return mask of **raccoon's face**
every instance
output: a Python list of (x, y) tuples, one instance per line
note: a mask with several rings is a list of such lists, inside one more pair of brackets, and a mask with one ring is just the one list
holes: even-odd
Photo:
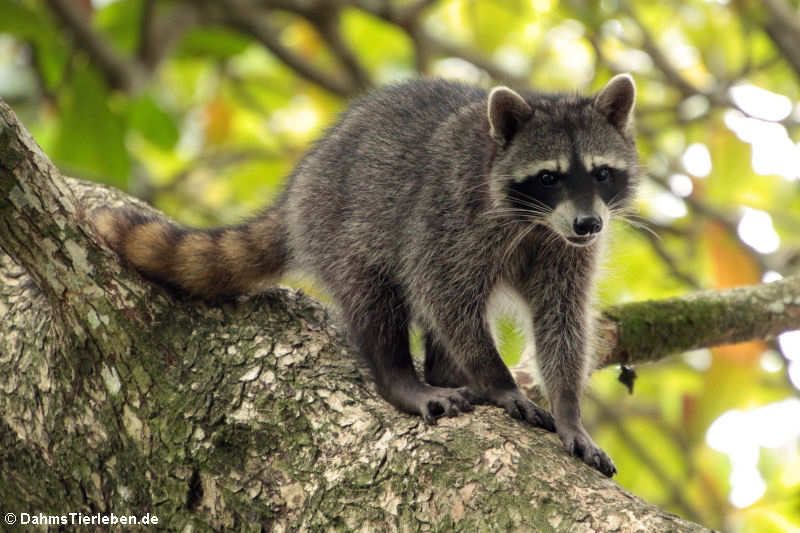
[(544, 224), (574, 247), (593, 244), (608, 226), (612, 214), (628, 205), (636, 184), (638, 161), (631, 130), (631, 119), (635, 90), (630, 76), (616, 76), (602, 91), (592, 98), (569, 96), (551, 96), (532, 99), (530, 104), (508, 88), (494, 89), (489, 98), (489, 118), (493, 138), (502, 145), (492, 167), (492, 200), (498, 211), (523, 223)]
[(630, 196), (632, 182), (624, 158), (606, 154), (585, 154), (576, 153), (542, 161), (535, 161), (514, 171), (506, 186), (506, 203), (514, 209), (517, 217), (532, 220), (532, 215), (572, 245), (581, 246), (592, 244), (607, 226), (613, 210), (621, 207)]

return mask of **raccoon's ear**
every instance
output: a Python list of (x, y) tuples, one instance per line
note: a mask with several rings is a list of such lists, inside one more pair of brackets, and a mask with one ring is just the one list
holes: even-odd
[(488, 98), (488, 116), (490, 127), (490, 136), (501, 145), (506, 145), (522, 125), (532, 116), (533, 112), (528, 103), (517, 93), (511, 89), (503, 86), (499, 86), (492, 89)]
[(607, 84), (594, 98), (594, 106), (618, 131), (627, 136), (631, 131), (633, 120), (633, 112), (636, 94), (635, 84), (630, 74), (620, 74), (613, 77)]

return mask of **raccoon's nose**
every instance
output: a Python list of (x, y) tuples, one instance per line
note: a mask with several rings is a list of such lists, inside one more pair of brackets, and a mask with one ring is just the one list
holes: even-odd
[(578, 236), (584, 236), (599, 233), (602, 228), (602, 220), (596, 216), (592, 215), (590, 216), (579, 216), (574, 219), (573, 224), (573, 229)]

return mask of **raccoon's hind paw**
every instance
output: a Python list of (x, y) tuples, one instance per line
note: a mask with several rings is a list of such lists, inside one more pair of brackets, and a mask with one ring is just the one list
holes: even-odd
[(427, 424), (435, 425), (438, 418), (445, 416), (450, 417), (473, 411), (474, 395), (465, 388), (452, 388), (427, 386), (421, 390), (416, 391), (413, 401), (419, 414)]
[(560, 437), (568, 453), (582, 460), (588, 465), (599, 471), (608, 477), (612, 477), (618, 471), (610, 457), (601, 449), (596, 445), (584, 430), (580, 429), (562, 429), (558, 431)]
[(490, 402), (503, 408), (514, 418), (526, 421), (535, 426), (552, 432), (556, 432), (555, 422), (553, 416), (546, 410), (540, 407), (528, 398), (518, 389), (498, 391), (490, 395)]

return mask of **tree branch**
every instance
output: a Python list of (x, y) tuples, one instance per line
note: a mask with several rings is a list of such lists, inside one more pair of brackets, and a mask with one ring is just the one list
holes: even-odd
[(155, 26), (155, 22), (156, 0), (143, 0), (141, 19), (139, 25), (139, 39), (137, 51), (137, 59), (146, 65), (154, 65), (158, 55), (155, 48), (156, 41)]
[[(219, 15), (224, 20), (233, 28), (259, 41), (279, 59), (300, 76), (311, 82), (316, 84), (335, 94), (344, 97), (352, 97), (358, 93), (357, 87), (335, 75), (321, 70), (299, 56), (281, 43), (277, 31), (266, 19), (266, 13), (260, 11), (253, 6), (248, 6), (237, 0), (225, 0), (222, 4), (222, 10)], [(214, 3), (207, 3), (208, 9), (214, 9)]]
[[(72, 271), (74, 261), (80, 261), (91, 243), (87, 237), (79, 232), (67, 233), (66, 228), (74, 225), (79, 206), (71, 190), (65, 186), (57, 169), (41, 152), (38, 146), (7, 105), (0, 100), (0, 218), (0, 247), (26, 269), (39, 287), (53, 300), (57, 300), (68, 290), (80, 291), (84, 285), (91, 282), (87, 269), (79, 269), (80, 275)], [(70, 282), (74, 282), (73, 286), (65, 286)]]
[(672, 475), (666, 471), (659, 459), (658, 451), (649, 449), (640, 443), (640, 439), (628, 429), (610, 406), (596, 398), (590, 398), (602, 418), (613, 420), (615, 429), (620, 439), (624, 441), (631, 452), (637, 456), (644, 467), (663, 483), (669, 494), (669, 498), (673, 505), (680, 510), (681, 514), (694, 521), (700, 521), (701, 519), (692, 503), (687, 497), (685, 487), (682, 482), (674, 480)]
[[(700, 291), (672, 299), (629, 303), (606, 308), (601, 313), (597, 325), (598, 342), (594, 356), (596, 368), (622, 364), (640, 364), (658, 361), (666, 357), (690, 350), (743, 342), (759, 339), (770, 339), (788, 330), (800, 329), (800, 274), (771, 283), (720, 290)], [(536, 396), (535, 385), (537, 372), (534, 359), (524, 356), (511, 371), (517, 381), (529, 394)]]
[(440, 38), (427, 31), (422, 30), (417, 35), (420, 43), (425, 47), (429, 48), (434, 52), (445, 55), (460, 58), (487, 72), (492, 78), (513, 88), (522, 89), (529, 87), (530, 83), (526, 76), (518, 76), (504, 69), (479, 53), (446, 40)]
[(656, 66), (662, 73), (668, 83), (680, 91), (683, 97), (686, 97), (703, 93), (681, 75), (658, 45), (650, 32), (645, 25), (641, 22), (632, 6), (628, 2), (624, 1), (620, 4), (622, 9), (635, 22), (642, 32), (643, 48), (653, 61)]
[(440, 38), (427, 31), (422, 27), (420, 19), (421, 15), (430, 2), (420, 1), (409, 6), (404, 10), (395, 10), (390, 3), (376, 3), (365, 0), (353, 0), (353, 5), (372, 15), (404, 29), (411, 37), (417, 48), (417, 62), (420, 67), (424, 66), (431, 55), (435, 53), (460, 58), (487, 72), (491, 77), (514, 88), (527, 88), (529, 83), (525, 76), (518, 76), (504, 69), (477, 52)]
[(71, 0), (47, 0), (52, 11), (74, 36), (77, 43), (88, 55), (93, 63), (103, 72), (111, 88), (126, 91), (131, 91), (139, 88), (146, 78), (146, 73), (140, 64), (133, 60), (127, 60), (120, 56), (106, 40), (93, 31), (79, 3)]
[(338, 8), (331, 8), (315, 13), (315, 16), (309, 19), (323, 38), (328, 44), (332, 52), (347, 72), (351, 80), (351, 84), (357, 87), (359, 91), (363, 91), (373, 86), (370, 76), (353, 51), (343, 39), (339, 27), (340, 16)]
[(596, 359), (600, 366), (623, 363), (656, 361), (668, 355), (699, 348), (710, 347), (759, 339), (770, 339), (785, 331), (800, 328), (800, 274), (771, 283), (723, 290), (700, 291), (681, 297), (664, 300), (630, 303), (605, 309), (600, 325), (606, 345)]
[(794, 71), (796, 76), (800, 79), (800, 18), (784, 0), (764, 0), (762, 4), (769, 13), (769, 18), (764, 27), (765, 31)]
[(649, 244), (654, 253), (658, 256), (672, 277), (694, 290), (698, 290), (703, 287), (698, 280), (691, 274), (682, 270), (678, 264), (675, 257), (665, 248), (659, 234), (651, 231), (642, 229), (639, 233)]

